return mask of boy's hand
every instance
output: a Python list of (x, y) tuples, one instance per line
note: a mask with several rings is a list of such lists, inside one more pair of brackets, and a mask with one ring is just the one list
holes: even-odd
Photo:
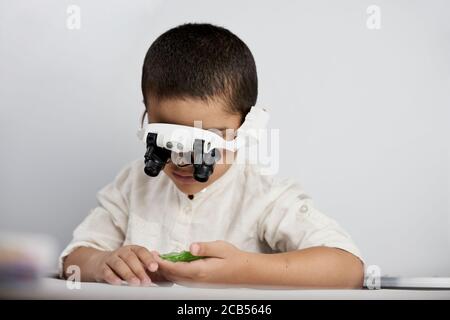
[(96, 268), (95, 279), (100, 282), (105, 282), (116, 285), (120, 285), (124, 281), (133, 286), (148, 286), (152, 284), (152, 282), (168, 282), (158, 271), (158, 263), (152, 253), (144, 247), (133, 245), (124, 246), (114, 251), (108, 252), (101, 252), (100, 258)]
[(159, 272), (168, 280), (179, 283), (191, 283), (189, 282), (224, 284), (242, 283), (245, 276), (245, 267), (249, 261), (249, 253), (240, 250), (228, 242), (219, 240), (220, 241), (193, 243), (190, 247), (190, 251), (193, 255), (200, 256), (206, 256), (206, 258), (190, 262), (172, 262), (161, 259), (155, 250), (153, 253), (159, 265)]

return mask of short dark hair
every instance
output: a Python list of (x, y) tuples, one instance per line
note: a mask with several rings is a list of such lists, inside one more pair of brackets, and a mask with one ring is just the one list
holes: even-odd
[(257, 96), (257, 74), (255, 62), (252, 53), (244, 42), (234, 34), (225, 28), (205, 23), (187, 23), (168, 30), (157, 38), (152, 44), (146, 54), (142, 70), (142, 91), (145, 104), (148, 108), (148, 96), (151, 95), (159, 99), (170, 98), (199, 98), (204, 100), (213, 99), (221, 99), (229, 108), (230, 112), (240, 113), (243, 119), (251, 107), (256, 104)]

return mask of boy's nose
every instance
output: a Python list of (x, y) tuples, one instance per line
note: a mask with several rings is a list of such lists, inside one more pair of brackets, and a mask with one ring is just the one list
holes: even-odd
[(174, 164), (178, 167), (183, 167), (188, 166), (193, 164), (193, 156), (192, 152), (188, 152), (184, 153), (172, 153), (171, 159)]

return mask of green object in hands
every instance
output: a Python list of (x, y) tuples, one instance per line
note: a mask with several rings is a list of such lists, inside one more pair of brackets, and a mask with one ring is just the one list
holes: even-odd
[(205, 258), (206, 257), (200, 256), (196, 256), (192, 255), (189, 251), (183, 251), (181, 252), (173, 252), (165, 254), (159, 255), (162, 259), (174, 262), (189, 262)]

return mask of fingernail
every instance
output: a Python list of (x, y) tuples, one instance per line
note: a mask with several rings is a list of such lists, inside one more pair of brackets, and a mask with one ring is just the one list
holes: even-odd
[(130, 278), (129, 284), (133, 286), (137, 286), (140, 285), (140, 280), (136, 278), (132, 278), (131, 280)]
[(200, 248), (198, 244), (196, 243), (195, 243), (191, 245), (190, 250), (193, 255), (197, 255), (199, 252)]
[(111, 284), (118, 286), (116, 285), (121, 285), (122, 283), (122, 281), (118, 279), (112, 282), (114, 283)]
[(150, 278), (146, 278), (145, 280), (144, 278), (143, 285), (145, 286), (149, 286), (153, 283), (152, 282)]
[(158, 264), (154, 262), (153, 262), (149, 265), (149, 269), (152, 273), (153, 272), (157, 271), (158, 267)]

